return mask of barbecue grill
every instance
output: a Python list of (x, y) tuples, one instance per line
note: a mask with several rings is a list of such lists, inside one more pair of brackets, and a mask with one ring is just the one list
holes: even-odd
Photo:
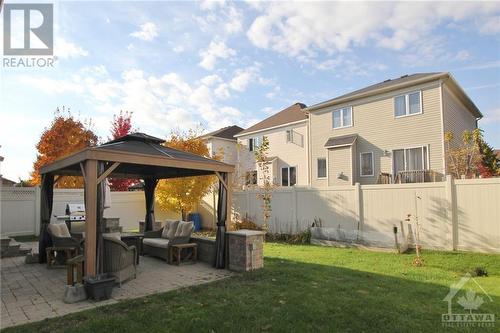
[(85, 222), (85, 205), (82, 203), (77, 204), (71, 203), (67, 203), (66, 206), (65, 215), (55, 216), (59, 222), (65, 222), (71, 232), (72, 227), (72, 223), (77, 222), (81, 222), (76, 224), (81, 228), (83, 223)]

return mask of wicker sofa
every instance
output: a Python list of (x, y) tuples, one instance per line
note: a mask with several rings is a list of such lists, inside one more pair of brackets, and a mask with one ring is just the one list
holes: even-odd
[(136, 267), (138, 253), (135, 246), (128, 246), (116, 236), (112, 235), (103, 235), (104, 251), (104, 272), (105, 272), (117, 278), (117, 282), (121, 285), (123, 282), (136, 277), (137, 268)]
[(166, 260), (169, 264), (169, 256), (172, 245), (189, 243), (194, 227), (194, 222), (174, 221), (166, 221), (161, 229), (154, 231), (145, 232), (142, 247), (143, 254), (157, 257)]

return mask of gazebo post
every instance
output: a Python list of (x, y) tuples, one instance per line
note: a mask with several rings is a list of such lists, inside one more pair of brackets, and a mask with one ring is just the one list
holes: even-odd
[(87, 160), (85, 163), (85, 208), (86, 212), (85, 235), (85, 262), (86, 276), (92, 277), (96, 275), (96, 255), (97, 253), (96, 248), (97, 238), (96, 240), (97, 230), (96, 224), (97, 220), (97, 160)]
[(232, 185), (231, 187), (232, 182), (233, 174), (229, 172), (227, 174), (227, 178), (226, 182), (227, 188), (226, 187), (227, 193), (226, 212), (226, 222), (225, 227), (226, 225), (226, 231), (230, 230), (229, 229), (232, 225), (232, 213), (231, 209), (232, 205)]

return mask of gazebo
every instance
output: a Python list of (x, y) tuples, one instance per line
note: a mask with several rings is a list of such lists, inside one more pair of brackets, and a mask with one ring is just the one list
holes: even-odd
[(215, 268), (225, 268), (226, 246), (225, 231), (231, 217), (230, 211), (232, 194), (230, 187), (234, 166), (194, 154), (163, 146), (164, 140), (142, 133), (133, 133), (98, 146), (86, 148), (43, 167), (40, 172), (42, 177), (41, 190), (41, 222), (39, 241), (39, 262), (43, 263), (47, 261), (45, 249), (51, 242), (47, 228), (51, 218), (53, 201), (53, 187), (62, 176), (83, 176), (84, 182), (86, 225), (85, 223), (85, 266), (86, 276), (93, 277), (99, 272), (97, 256), (101, 231), (96, 227), (102, 224), (103, 212), (104, 190), (103, 181), (108, 177), (144, 179), (145, 204), (145, 231), (153, 230), (154, 214), (154, 194), (157, 183), (161, 179), (194, 176), (211, 175), (215, 174), (219, 180), (219, 193), (217, 209), (217, 223)]

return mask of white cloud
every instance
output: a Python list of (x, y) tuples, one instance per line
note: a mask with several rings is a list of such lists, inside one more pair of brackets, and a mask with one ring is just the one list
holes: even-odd
[(314, 57), (317, 51), (325, 51), (330, 54), (347, 51), (354, 47), (373, 45), (394, 50), (404, 50), (416, 42), (435, 35), (434, 29), (441, 23), (452, 22), (467, 22), (475, 20), (483, 33), (496, 33), (499, 24), (495, 17), (500, 11), (500, 3), (474, 2), (393, 2), (389, 3), (373, 2), (270, 2), (262, 4), (256, 8), (261, 13), (253, 22), (247, 33), (248, 38), (257, 47), (276, 51), (294, 57)]
[(218, 7), (222, 7), (225, 5), (225, 1), (223, 0), (204, 0), (200, 2), (200, 8), (204, 10), (213, 10)]
[(214, 70), (216, 63), (219, 58), (226, 59), (235, 55), (236, 55), (236, 51), (226, 46), (225, 42), (221, 41), (215, 42), (217, 41), (211, 41), (207, 49), (200, 51), (199, 54), (202, 60), (199, 63), (200, 66), (208, 70)]
[(464, 61), (469, 59), (471, 55), (470, 54), (467, 50), (459, 50), (455, 56), (455, 60), (456, 59), (460, 61)]
[(140, 26), (140, 30), (131, 33), (130, 36), (146, 41), (151, 41), (156, 37), (158, 36), (158, 28), (155, 23), (151, 22), (146, 22)]
[(484, 118), (480, 120), (481, 125), (497, 123), (500, 123), (500, 108), (494, 108), (496, 109), (491, 109), (485, 112), (484, 113)]
[(251, 67), (246, 69), (240, 70), (237, 71), (236, 74), (230, 82), (230, 87), (234, 90), (241, 92), (245, 91), (247, 87), (250, 83), (256, 76), (256, 72), (255, 68)]
[(88, 101), (97, 111), (109, 116), (121, 110), (126, 110), (134, 112), (134, 125), (158, 135), (166, 134), (172, 129), (176, 127), (188, 128), (195, 127), (200, 123), (210, 131), (225, 126), (235, 124), (245, 125), (248, 120), (238, 109), (230, 105), (223, 104), (219, 102), (229, 97), (228, 85), (217, 75), (208, 75), (191, 84), (176, 73), (168, 73), (158, 76), (145, 74), (142, 70), (132, 69), (122, 72), (121, 78), (113, 79), (104, 66), (85, 67), (77, 72), (68, 80), (60, 80), (43, 77), (24, 76), (20, 78), (21, 82), (51, 94), (74, 93)]
[(184, 52), (185, 48), (181, 45), (178, 45), (174, 47), (173, 50), (175, 53), (179, 53)]
[(67, 41), (63, 38), (56, 38), (54, 44), (54, 54), (59, 58), (67, 59), (68, 58), (75, 58), (89, 55), (88, 52), (81, 47), (73, 43)]
[(498, 16), (494, 16), (487, 18), (478, 24), (480, 32), (484, 34), (496, 34), (500, 33), (500, 15), (496, 15)]
[(222, 83), (214, 90), (215, 96), (220, 99), (228, 99), (230, 96), (229, 88), (228, 84), (224, 83)]

